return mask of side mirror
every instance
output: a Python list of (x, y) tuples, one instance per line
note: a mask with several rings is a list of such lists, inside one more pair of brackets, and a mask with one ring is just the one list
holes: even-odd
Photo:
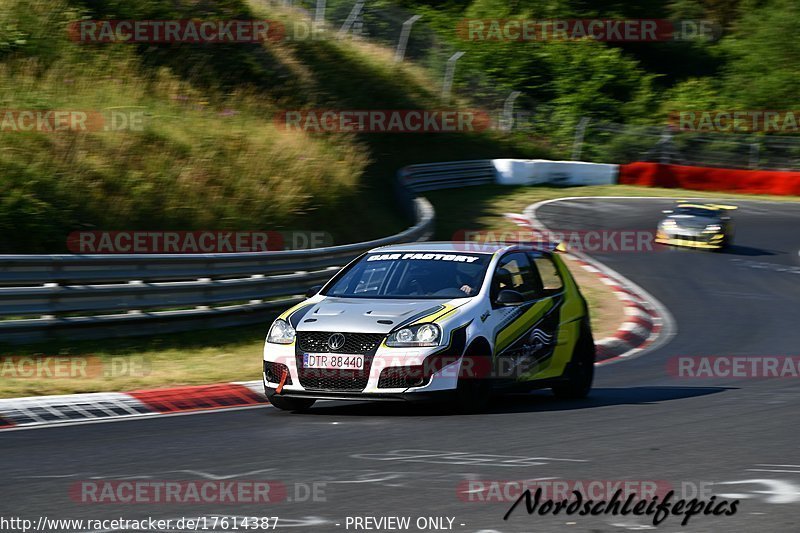
[(662, 213), (665, 214), (671, 214), (675, 211), (671, 210), (663, 210)]
[(519, 305), (525, 302), (523, 295), (517, 291), (508, 289), (504, 289), (499, 292), (496, 298), (494, 303), (500, 306), (512, 306)]
[(315, 285), (311, 287), (310, 287), (305, 294), (305, 298), (310, 298), (318, 294), (319, 292), (323, 287), (323, 285)]

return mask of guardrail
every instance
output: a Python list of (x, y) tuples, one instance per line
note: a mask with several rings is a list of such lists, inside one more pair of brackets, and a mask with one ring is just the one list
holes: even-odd
[(406, 167), (400, 171), (399, 178), (403, 186), (414, 192), (418, 192), (474, 185), (493, 183), (496, 177), (495, 167), (492, 160), (473, 160), (465, 161), (413, 165)]
[(408, 166), (399, 172), (399, 202), (413, 218), (415, 225), (396, 235), (367, 242), (305, 250), (217, 254), (23, 255), (0, 255), (0, 343), (29, 343), (57, 339), (105, 338), (115, 336), (144, 335), (259, 323), (279, 311), (303, 299), (303, 294), (311, 287), (325, 282), (352, 259), (374, 247), (429, 239), (433, 231), (435, 213), (431, 204), (424, 198), (414, 197), (413, 191), (488, 183), (494, 180), (494, 168), (490, 160)]

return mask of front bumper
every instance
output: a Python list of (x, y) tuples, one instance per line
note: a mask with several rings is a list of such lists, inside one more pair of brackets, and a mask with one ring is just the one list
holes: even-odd
[[(424, 401), (430, 399), (439, 399), (455, 391), (457, 387), (461, 357), (452, 357), (446, 360), (446, 364), (427, 373), (424, 379), (417, 381), (412, 379), (411, 382), (423, 382), (418, 386), (390, 386), (404, 381), (387, 381), (384, 371), (422, 367), (431, 362), (430, 358), (442, 347), (430, 348), (414, 348), (406, 349), (379, 347), (370, 360), (366, 385), (357, 385), (355, 389), (345, 386), (347, 380), (335, 378), (322, 380), (308, 379), (307, 371), (301, 375), (298, 363), (303, 357), (297, 357), (295, 345), (278, 345), (265, 343), (264, 352), (264, 368), (262, 374), (265, 390), (268, 397), (277, 394), (283, 397), (298, 397), (325, 399), (358, 400), (370, 399), (379, 400), (389, 400)], [(280, 382), (284, 372), (289, 372), (281, 388)], [(321, 371), (335, 374), (338, 371)]]
[(725, 237), (723, 232), (714, 233), (692, 232), (678, 230), (669, 232), (662, 229), (656, 232), (655, 242), (668, 245), (697, 248), (710, 249), (719, 249), (723, 248)]
[(276, 395), (288, 398), (306, 398), (328, 400), (351, 401), (366, 401), (413, 402), (436, 402), (447, 401), (455, 396), (455, 390), (423, 391), (392, 393), (362, 393), (290, 390), (284, 388), (281, 393), (277, 393), (275, 389), (265, 383), (265, 395), (269, 399)]

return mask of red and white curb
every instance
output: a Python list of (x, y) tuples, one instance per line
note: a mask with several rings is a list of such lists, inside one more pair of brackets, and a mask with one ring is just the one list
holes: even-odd
[(252, 382), (231, 383), (124, 392), (75, 394), (4, 399), (0, 399), (0, 430), (8, 430), (135, 418), (182, 414), (212, 410), (252, 407), (267, 403), (260, 380)]
[(625, 318), (613, 335), (596, 341), (596, 365), (601, 365), (637, 355), (658, 339), (664, 322), (658, 311), (641, 295), (632, 288), (625, 285), (583, 259), (572, 254), (566, 255), (582, 268), (598, 276), (603, 283), (609, 286), (614, 293), (624, 304), (624, 310)]
[[(582, 253), (571, 252), (564, 255), (585, 270), (598, 276), (603, 283), (609, 286), (614, 293), (624, 304), (624, 320), (612, 336), (596, 340), (596, 367), (633, 358), (654, 347), (662, 344), (674, 335), (674, 322), (670, 314), (662, 304), (646, 291), (635, 283), (597, 261)], [(524, 214), (515, 214), (509, 213), (504, 216), (519, 226), (536, 231), (548, 231), (547, 227), (536, 218), (536, 210), (542, 205), (560, 200), (560, 199), (542, 201), (527, 207)]]

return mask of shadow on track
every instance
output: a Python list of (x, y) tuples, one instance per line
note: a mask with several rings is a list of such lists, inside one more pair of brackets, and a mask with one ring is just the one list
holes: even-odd
[[(781, 252), (754, 247), (732, 244), (725, 249), (713, 251), (714, 253), (747, 257), (766, 256), (771, 256), (779, 254)], [(710, 251), (706, 249), (688, 247), (660, 245), (658, 250), (667, 251), (674, 253), (691, 253), (706, 254)]]
[(730, 255), (734, 255), (751, 257), (758, 256), (768, 256), (775, 255), (780, 252), (772, 251), (758, 248), (731, 244), (723, 253)]
[[(594, 388), (589, 397), (583, 400), (558, 400), (547, 389), (525, 394), (511, 394), (495, 398), (487, 411), (470, 415), (461, 415), (453, 413), (446, 405), (436, 404), (418, 404), (394, 402), (341, 402), (337, 401), (318, 403), (307, 411), (292, 416), (314, 415), (319, 416), (482, 416), (498, 414), (558, 411), (580, 410), (617, 405), (651, 405), (667, 401), (698, 397), (735, 389), (730, 387), (630, 387), (626, 388)], [(269, 414), (291, 415), (270, 408)]]

